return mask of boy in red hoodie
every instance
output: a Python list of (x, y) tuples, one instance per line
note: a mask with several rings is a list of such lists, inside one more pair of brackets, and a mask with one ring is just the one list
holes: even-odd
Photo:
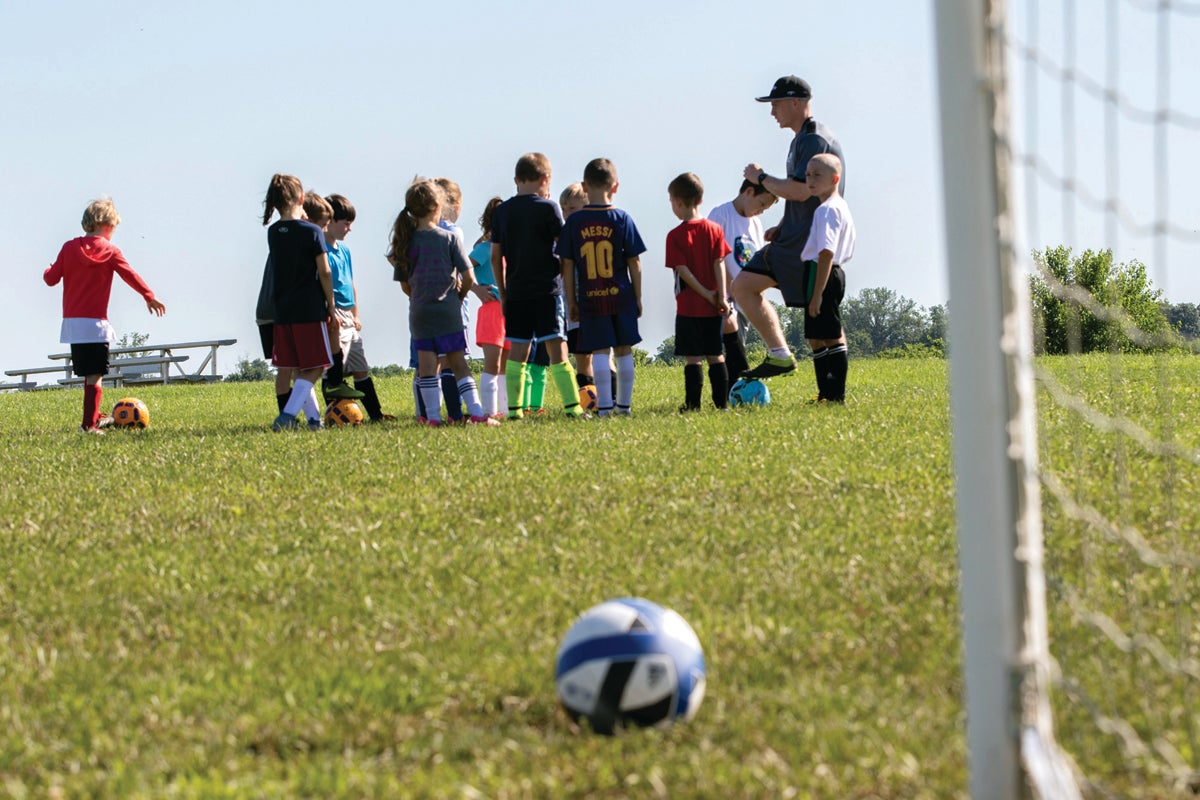
[(111, 423), (111, 417), (101, 414), (102, 378), (108, 371), (109, 345), (116, 336), (106, 316), (114, 272), (144, 298), (151, 313), (161, 317), (166, 309), (141, 277), (132, 269), (119, 250), (110, 240), (120, 218), (110, 199), (95, 200), (85, 209), (81, 224), (87, 235), (64, 243), (56, 260), (44, 273), (44, 281), (51, 287), (63, 281), (63, 319), (60, 342), (70, 344), (74, 375), (85, 377), (84, 400), (81, 433), (103, 434), (102, 428)]

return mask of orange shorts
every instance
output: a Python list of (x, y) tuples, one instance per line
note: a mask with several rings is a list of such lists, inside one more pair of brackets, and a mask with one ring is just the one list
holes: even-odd
[(505, 323), (502, 311), (502, 303), (496, 300), (482, 305), (478, 313), (476, 331), (476, 344), (481, 347), (487, 345), (497, 346), (507, 349), (508, 345), (505, 339)]

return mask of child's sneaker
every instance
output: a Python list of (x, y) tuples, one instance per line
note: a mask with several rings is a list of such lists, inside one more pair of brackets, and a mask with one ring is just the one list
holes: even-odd
[(521, 409), (515, 409), (509, 411), (507, 415), (507, 420), (519, 420), (524, 419), (525, 415), (524, 411)]
[(95, 427), (101, 429), (105, 429), (114, 425), (114, 418), (109, 414), (101, 413), (98, 419)]
[(593, 418), (591, 414), (585, 411), (579, 406), (574, 406), (565, 410), (566, 418), (572, 420), (589, 420)]
[(484, 415), (472, 415), (469, 419), (469, 424), (474, 424), (495, 427), (500, 426), (501, 423), (496, 419), (490, 416)]
[(755, 368), (743, 371), (740, 377), (751, 379), (760, 379), (773, 377), (789, 373), (796, 369), (796, 360), (790, 355), (786, 358), (767, 356), (762, 363)]
[(323, 394), (326, 401), (333, 399), (361, 399), (365, 397), (364, 393), (351, 387), (348, 383), (344, 382), (339, 384), (322, 389)]
[(320, 431), (324, 429), (323, 421), (319, 419), (307, 419), (307, 429), (310, 431)]
[(630, 418), (632, 417), (632, 413), (631, 409), (625, 408), (616, 408), (613, 412), (613, 416)]
[(281, 413), (274, 421), (271, 426), (272, 431), (279, 432), (286, 430), (295, 430), (300, 426), (297, 420), (294, 416), (290, 416), (285, 413)]
[(433, 419), (422, 418), (418, 421), (424, 426), (437, 428), (438, 427), (442, 427), (444, 423), (441, 420)]
[(105, 435), (105, 431), (98, 427), (94, 427), (86, 428), (81, 426), (78, 431), (83, 434), (96, 435), (101, 436)]

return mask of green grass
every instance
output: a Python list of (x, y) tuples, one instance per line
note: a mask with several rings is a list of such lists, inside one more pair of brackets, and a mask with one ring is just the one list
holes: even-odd
[[(812, 373), (772, 381), (773, 404), (764, 410), (679, 416), (683, 369), (644, 368), (638, 376), (634, 418), (573, 424), (559, 418), (434, 431), (410, 423), (411, 393), (403, 378), (379, 381), (384, 408), (403, 417), (399, 423), (317, 434), (268, 432), (275, 410), (270, 384), (138, 388), (154, 423), (147, 432), (78, 435), (79, 391), (0, 394), (0, 553), (0, 795), (150, 797), (654, 797), (965, 798), (966, 767), (946, 366), (933, 360), (854, 362), (846, 407), (810, 406)], [(640, 595), (680, 611), (701, 637), (708, 665), (708, 693), (690, 725), (599, 738), (572, 727), (554, 697), (553, 662), (559, 639), (580, 612), (603, 599)], [(106, 408), (125, 392), (107, 389)]]

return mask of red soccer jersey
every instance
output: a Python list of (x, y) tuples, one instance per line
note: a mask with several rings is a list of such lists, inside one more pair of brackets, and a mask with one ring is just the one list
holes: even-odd
[(85, 236), (71, 240), (64, 244), (56, 260), (44, 273), (44, 280), (50, 287), (62, 280), (64, 284), (63, 299), (63, 317), (70, 318), (107, 319), (108, 305), (114, 273), (149, 302), (155, 294), (124, 258), (119, 248), (101, 236)]
[[(723, 229), (711, 220), (700, 218), (683, 222), (668, 233), (665, 254), (667, 267), (673, 269), (680, 264), (686, 266), (703, 286), (710, 289), (717, 289), (714, 268), (715, 262), (722, 260), (731, 251), (725, 239)], [(687, 317), (711, 317), (720, 315), (718, 309), (692, 289), (676, 275), (675, 286), (677, 305), (677, 315)]]

